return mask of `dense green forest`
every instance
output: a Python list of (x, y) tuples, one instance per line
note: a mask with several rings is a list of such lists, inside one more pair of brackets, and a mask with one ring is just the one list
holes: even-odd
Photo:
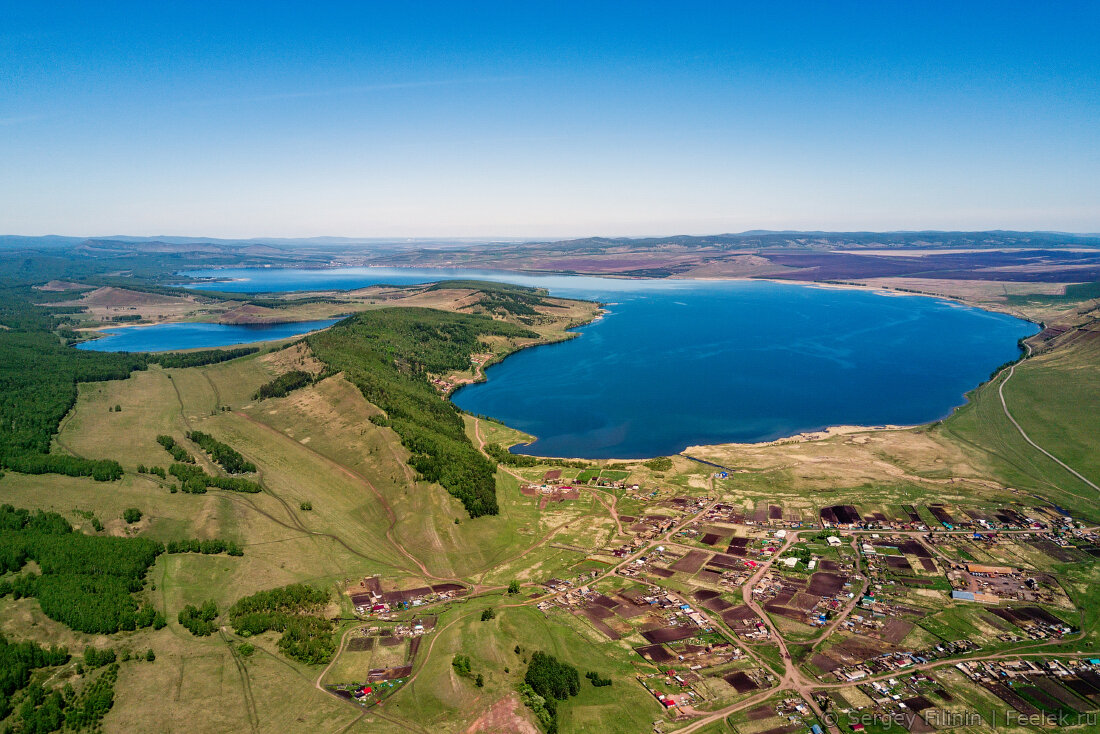
[[(216, 539), (169, 541), (167, 545), (142, 537), (127, 538), (85, 535), (78, 532), (58, 513), (39, 511), (32, 512), (3, 504), (0, 508), (0, 575), (18, 573), (30, 559), (38, 564), (41, 574), (22, 574), (0, 580), (0, 596), (35, 597), (47, 616), (76, 630), (91, 633), (109, 633), (151, 626), (158, 629), (166, 624), (164, 616), (148, 605), (140, 605), (133, 595), (143, 589), (146, 573), (161, 552), (244, 555), (236, 543)], [(315, 602), (321, 592), (313, 591)]]
[(281, 651), (290, 658), (309, 664), (327, 663), (336, 651), (333, 623), (319, 614), (323, 606), (329, 602), (329, 592), (303, 584), (293, 584), (288, 586), (262, 591), (237, 601), (228, 612), (236, 633), (247, 636), (272, 630), (282, 632), (278, 645)]
[(24, 574), (0, 581), (0, 594), (36, 598), (45, 615), (76, 630), (89, 633), (109, 633), (151, 626), (160, 621), (152, 606), (138, 604), (133, 595), (142, 589), (146, 573), (163, 549), (160, 543), (146, 538), (130, 538), (91, 536), (74, 531), (71, 525), (57, 513), (31, 512), (4, 505), (0, 507), (0, 572), (19, 572), (30, 559), (38, 564), (41, 574)]
[(452, 313), (420, 308), (389, 308), (358, 314), (306, 339), (314, 354), (335, 371), (342, 371), (361, 391), (367, 399), (385, 412), (390, 424), (412, 455), (408, 462), (424, 480), (437, 482), (462, 502), (471, 517), (498, 513), (494, 480), (495, 465), (477, 450), (465, 433), (463, 421), (457, 408), (437, 392), (427, 376), (470, 368), (471, 355), (484, 349), (481, 336), (496, 335), (515, 338), (538, 338), (535, 332), (485, 316)]

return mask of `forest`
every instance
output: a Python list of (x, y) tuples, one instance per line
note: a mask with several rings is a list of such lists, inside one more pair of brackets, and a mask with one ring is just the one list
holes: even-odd
[(386, 413), (390, 425), (412, 455), (408, 463), (426, 481), (437, 482), (462, 502), (471, 517), (498, 513), (495, 491), (495, 464), (481, 454), (466, 435), (459, 410), (434, 389), (428, 376), (469, 369), (471, 355), (485, 348), (480, 338), (493, 335), (524, 339), (538, 338), (535, 332), (485, 316), (453, 313), (421, 308), (388, 308), (360, 313), (306, 339), (314, 354), (334, 371), (342, 371), (360, 390), (367, 399)]
[(31, 680), (32, 672), (37, 669), (56, 666), (68, 662), (70, 656), (64, 648), (45, 649), (36, 643), (27, 641), (16, 643), (10, 642), (0, 633), (0, 720), (11, 712), (11, 699), (14, 694), (27, 686)]
[(159, 628), (165, 625), (164, 617), (147, 604), (140, 605), (133, 595), (143, 589), (146, 574), (164, 548), (159, 542), (140, 537), (128, 538), (84, 535), (78, 532), (58, 513), (39, 511), (32, 512), (3, 504), (0, 508), (0, 573), (18, 573), (28, 561), (36, 561), (40, 574), (26, 573), (0, 581), (0, 596), (35, 597), (46, 616), (81, 632), (105, 634), (151, 626)]

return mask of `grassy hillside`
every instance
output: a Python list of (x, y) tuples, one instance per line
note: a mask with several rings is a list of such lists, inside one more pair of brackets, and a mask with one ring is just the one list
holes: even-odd
[[(1100, 436), (1097, 432), (1096, 406), (1100, 404), (1100, 352), (1095, 343), (1083, 340), (1028, 359), (1019, 364), (1003, 392), (1010, 412), (1033, 440), (1096, 483), (1100, 482)], [(1096, 492), (1026, 442), (1005, 415), (998, 392), (1008, 374), (1003, 371), (997, 378), (973, 392), (970, 401), (936, 430), (945, 437), (972, 451), (995, 474), (1011, 486), (1034, 492), (1091, 517), (1097, 517)]]
[(451, 313), (415, 308), (380, 310), (358, 314), (306, 340), (316, 356), (334, 370), (341, 372), (362, 391), (366, 398), (385, 412), (385, 422), (393, 427), (411, 454), (408, 463), (426, 480), (439, 483), (461, 501), (471, 517), (498, 513), (493, 476), (495, 468), (472, 444), (465, 434), (460, 412), (440, 395), (428, 378), (470, 368), (472, 355), (485, 349), (482, 337), (499, 336), (515, 339), (538, 339), (537, 332), (484, 316)]

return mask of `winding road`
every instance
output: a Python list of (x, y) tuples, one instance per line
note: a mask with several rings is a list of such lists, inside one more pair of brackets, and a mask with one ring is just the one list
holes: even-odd
[[(1013, 364), (1009, 369), (1005, 377), (998, 386), (998, 393), (1004, 413), (1026, 442), (1039, 451), (1094, 490), (1100, 492), (1100, 487), (1096, 484), (1071, 467), (1034, 441), (1024, 430), (1009, 411), (1003, 391), (1004, 387), (1013, 376), (1017, 365)], [(1031, 346), (1025, 344), (1028, 359), (1031, 355)]]

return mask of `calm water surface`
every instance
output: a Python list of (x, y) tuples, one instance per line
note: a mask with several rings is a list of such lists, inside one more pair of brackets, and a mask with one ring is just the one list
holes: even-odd
[(545, 287), (558, 296), (600, 300), (609, 304), (606, 316), (578, 330), (579, 337), (567, 342), (525, 350), (488, 369), (488, 381), (460, 389), (453, 401), (468, 412), (489, 415), (538, 438), (517, 452), (536, 455), (593, 458), (638, 458), (674, 453), (694, 444), (764, 441), (836, 425), (918, 424), (944, 417), (999, 365), (1017, 357), (1017, 340), (1037, 332), (1035, 324), (931, 298), (755, 281), (644, 281), (562, 276), (535, 276), (493, 271), (350, 268), (331, 270), (258, 269), (194, 271), (188, 275), (237, 279), (200, 286), (242, 292), (285, 291), (351, 288), (380, 283), (409, 284), (451, 278), (477, 278)]
[(78, 344), (76, 348), (86, 350), (116, 352), (153, 352), (218, 347), (284, 339), (331, 326), (337, 319), (266, 325), (233, 325), (206, 323), (178, 323), (114, 328), (104, 331), (107, 336)]

